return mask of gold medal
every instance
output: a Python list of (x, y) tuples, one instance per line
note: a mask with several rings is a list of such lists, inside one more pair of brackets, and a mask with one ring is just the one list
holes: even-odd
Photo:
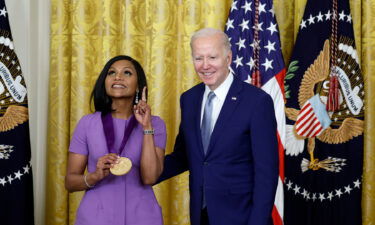
[(115, 165), (111, 168), (110, 167), (110, 172), (115, 175), (119, 176), (127, 174), (130, 170), (132, 166), (132, 163), (130, 159), (125, 157), (120, 157), (117, 164), (113, 164)]

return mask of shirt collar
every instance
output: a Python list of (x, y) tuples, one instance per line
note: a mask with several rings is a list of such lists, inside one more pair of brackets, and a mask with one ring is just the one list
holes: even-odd
[[(233, 75), (230, 71), (227, 77), (222, 84), (219, 85), (213, 92), (214, 92), (216, 97), (222, 102), (225, 100), (227, 94), (232, 83), (234, 78), (233, 79)], [(204, 96), (206, 97), (211, 90), (206, 84), (205, 86), (205, 91)]]

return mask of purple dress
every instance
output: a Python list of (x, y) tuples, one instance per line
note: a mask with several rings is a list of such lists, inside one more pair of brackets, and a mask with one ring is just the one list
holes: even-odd
[[(87, 190), (81, 202), (76, 215), (75, 225), (163, 225), (161, 209), (155, 197), (152, 187), (148, 185), (143, 185), (140, 176), (140, 161), (142, 149), (143, 131), (141, 125), (137, 124), (132, 132), (126, 145), (121, 155), (127, 157), (131, 160), (133, 165), (128, 174), (121, 176), (116, 176), (111, 174), (98, 183), (92, 188)], [(69, 151), (88, 156), (88, 171), (91, 173), (95, 171), (97, 160), (102, 156), (108, 153), (102, 124), (100, 111), (82, 117), (76, 128), (71, 141)], [(166, 140), (166, 130), (165, 123), (158, 117), (152, 115), (152, 125), (155, 130), (154, 141), (156, 146), (165, 150)], [(119, 149), (124, 132), (129, 120), (126, 120), (114, 118), (115, 149)]]

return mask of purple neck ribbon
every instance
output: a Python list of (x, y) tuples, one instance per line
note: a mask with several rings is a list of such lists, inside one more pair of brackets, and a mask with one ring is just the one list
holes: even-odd
[(111, 113), (109, 113), (103, 114), (102, 112), (101, 116), (103, 127), (104, 132), (106, 140), (108, 152), (117, 154), (120, 156), (128, 140), (131, 133), (135, 126), (136, 126), (137, 122), (134, 115), (130, 117), (130, 118), (126, 127), (124, 131), (124, 135), (119, 148), (117, 152), (114, 148), (114, 130), (113, 119)]

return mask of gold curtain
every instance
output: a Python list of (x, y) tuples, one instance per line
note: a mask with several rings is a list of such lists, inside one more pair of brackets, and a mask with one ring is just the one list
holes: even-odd
[[(49, 104), (46, 206), (46, 225), (62, 225), (74, 223), (75, 213), (83, 192), (70, 194), (64, 188), (64, 180), (70, 138), (77, 122), (85, 114), (90, 113), (89, 95), (100, 71), (108, 59), (119, 54), (127, 54), (137, 59), (143, 66), (147, 75), (149, 87), (149, 101), (154, 115), (158, 115), (166, 121), (168, 138), (167, 143), (167, 154), (172, 150), (180, 119), (179, 98), (181, 93), (199, 82), (191, 63), (189, 41), (190, 36), (195, 30), (204, 27), (224, 28), (232, 0), (84, 0), (51, 0), (51, 35)], [(366, 83), (366, 115), (363, 199), (363, 216), (365, 225), (375, 224), (375, 180), (375, 118), (375, 78), (372, 74), (375, 70), (375, 17), (375, 2), (368, 0), (350, 0), (352, 9), (356, 42)], [(162, 207), (165, 224), (173, 224), (182, 225), (189, 224), (187, 173), (158, 185), (154, 189)], [(290, 57), (301, 17), (302, 17), (306, 0), (274, 0), (274, 6), (278, 20), (283, 51), (286, 63)]]

